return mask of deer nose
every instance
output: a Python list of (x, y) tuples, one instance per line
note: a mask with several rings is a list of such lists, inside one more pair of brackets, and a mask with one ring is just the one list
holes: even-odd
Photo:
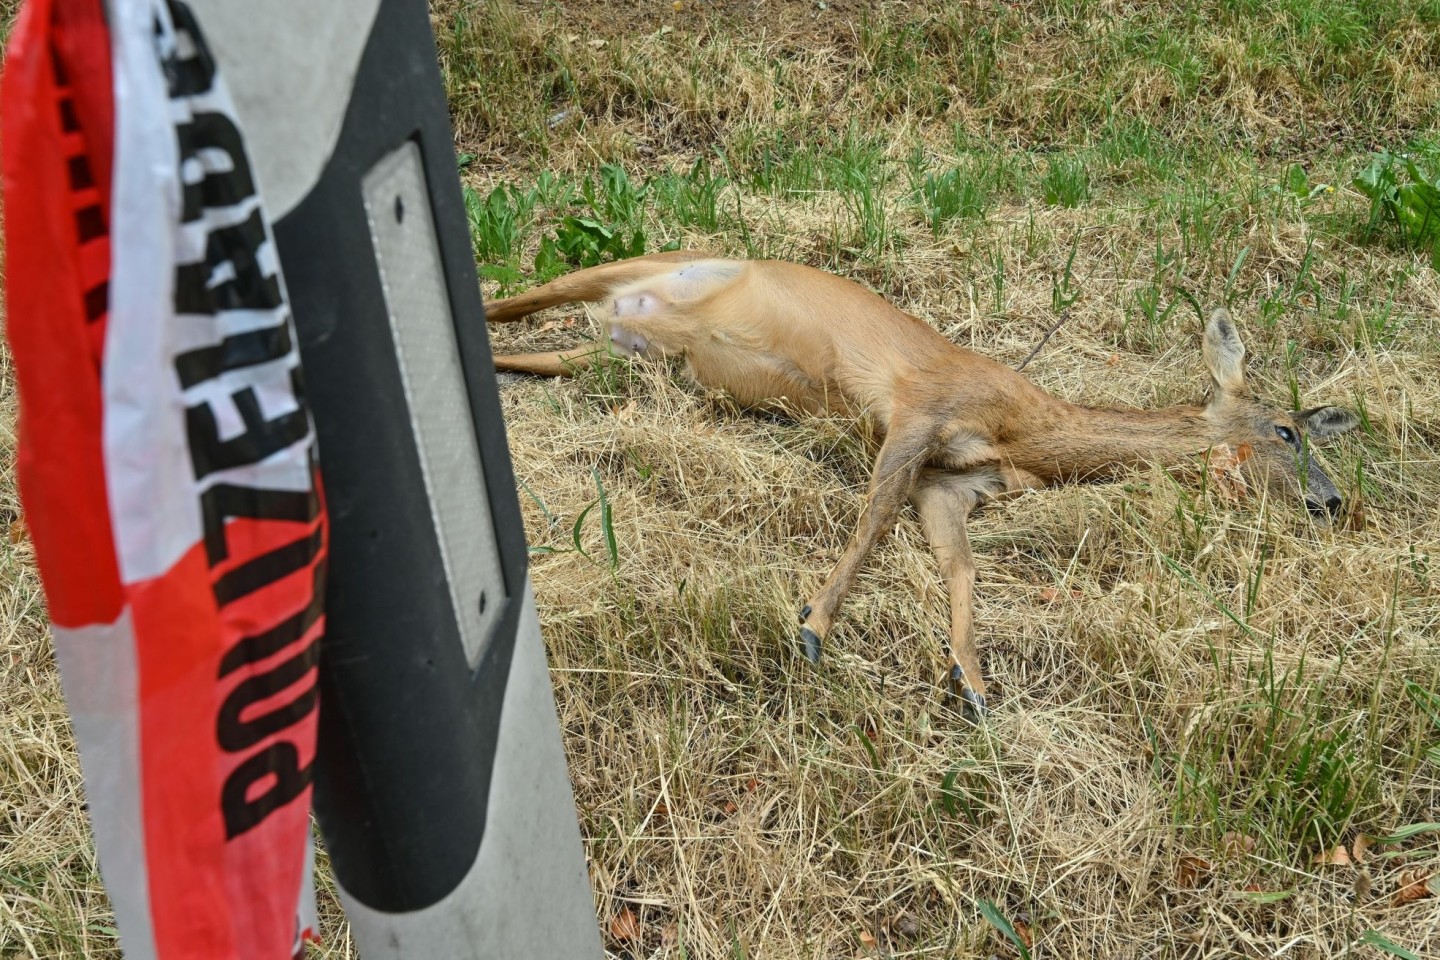
[(1337, 495), (1333, 494), (1326, 497), (1323, 503), (1315, 500), (1307, 500), (1306, 505), (1309, 512), (1316, 517), (1327, 519), (1332, 518), (1338, 515), (1343, 505), (1343, 500)]

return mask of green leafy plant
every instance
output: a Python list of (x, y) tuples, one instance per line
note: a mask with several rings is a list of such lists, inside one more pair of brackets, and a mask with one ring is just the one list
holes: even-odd
[(1372, 155), (1371, 163), (1354, 178), (1354, 184), (1371, 202), (1370, 216), (1367, 229), (1373, 230), (1380, 221), (1389, 222), (1398, 232), (1404, 243), (1430, 254), (1434, 264), (1440, 268), (1440, 181), (1423, 171), (1411, 158), (1385, 151)]
[(616, 260), (641, 255), (645, 249), (644, 231), (638, 228), (627, 237), (623, 230), (610, 227), (590, 218), (570, 216), (564, 219), (555, 231), (554, 249), (566, 262), (579, 267), (593, 266), (608, 260)]
[(466, 186), (463, 191), (463, 199), (475, 254), (478, 259), (486, 263), (508, 260), (519, 245), (524, 224), (533, 210), (533, 200), (512, 186), (500, 185), (483, 198), (474, 188)]
[(1276, 193), (1292, 197), (1300, 201), (1302, 208), (1312, 202), (1322, 197), (1335, 192), (1334, 186), (1323, 182), (1311, 183), (1309, 176), (1303, 165), (1295, 163), (1288, 168), (1281, 183), (1271, 188)]
[(498, 283), (500, 296), (507, 295), (522, 280), (515, 259), (532, 219), (535, 202), (533, 193), (524, 193), (512, 186), (500, 185), (483, 197), (473, 187), (465, 186), (462, 193), (473, 249), (482, 278)]
[(648, 190), (647, 186), (636, 186), (629, 178), (623, 167), (615, 164), (605, 164), (600, 167), (598, 188), (594, 181), (587, 179), (581, 189), (583, 199), (597, 217), (615, 224), (627, 226), (636, 225), (641, 218)]
[(553, 234), (543, 238), (535, 259), (536, 274), (543, 279), (553, 278), (568, 267), (587, 267), (643, 254), (647, 247), (642, 221), (648, 189), (644, 186), (635, 186), (621, 166), (607, 164), (601, 167), (598, 186), (593, 179), (586, 179), (580, 188), (580, 199), (588, 209), (588, 215), (566, 215), (554, 229)]
[(840, 195), (854, 229), (848, 240), (847, 248), (859, 258), (881, 260), (893, 240), (887, 203), (878, 189), (866, 183), (852, 190), (843, 191)]
[(985, 812), (987, 802), (985, 781), (977, 774), (974, 760), (965, 760), (951, 766), (942, 778), (939, 789), (939, 807), (954, 820), (962, 816), (973, 826), (981, 826), (981, 815)]
[(573, 181), (563, 176), (557, 175), (547, 170), (540, 173), (533, 188), (530, 192), (539, 204), (554, 209), (567, 207), (575, 201), (576, 188)]

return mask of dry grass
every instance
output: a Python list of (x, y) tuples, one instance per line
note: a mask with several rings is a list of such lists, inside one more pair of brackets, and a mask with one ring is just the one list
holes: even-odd
[[(1369, 930), (1422, 957), (1440, 952), (1440, 899), (1393, 904), (1407, 871), (1440, 871), (1436, 833), (1422, 833), (1356, 866), (1317, 866), (1317, 853), (1440, 818), (1440, 766), (1425, 756), (1440, 732), (1420, 704), (1440, 674), (1440, 351), (1440, 281), (1423, 256), (1371, 227), (1364, 200), (1345, 186), (1371, 146), (1408, 144), (1433, 158), (1440, 55), (1433, 4), (1207, 3), (1190, 12), (1140, 3), (896, 4), (687, 3), (679, 13), (668, 3), (433, 5), (468, 182), (483, 197), (497, 184), (576, 183), (615, 161), (652, 192), (611, 224), (643, 228), (650, 248), (672, 240), (738, 255), (782, 255), (856, 276), (965, 345), (1018, 364), (1070, 299), (1070, 318), (1026, 370), (1047, 389), (1078, 402), (1156, 404), (1192, 399), (1203, 388), (1195, 302), (1229, 301), (1246, 330), (1255, 382), (1275, 399), (1363, 404), (1369, 425), (1324, 453), (1358, 511), (1336, 529), (1316, 528), (1294, 503), (1228, 500), (1200, 471), (1139, 471), (1114, 483), (1037, 492), (981, 511), (971, 529), (980, 569), (975, 615), (996, 707), (985, 728), (968, 727), (938, 693), (949, 605), (915, 520), (907, 515), (865, 571), (816, 670), (793, 649), (794, 609), (838, 557), (858, 513), (874, 442), (851, 421), (760, 419), (647, 364), (564, 382), (516, 381), (502, 392), (530, 540), (535, 581), (606, 948), (617, 957), (1014, 957), (1018, 951), (981, 912), (989, 903), (1046, 957), (1376, 957)], [(115, 952), (77, 798), (79, 783), (26, 544), (1, 542), (5, 625), (0, 756), (0, 956), (106, 956)], [(535, 201), (486, 270), (506, 286), (529, 283), (540, 243), (580, 208), (548, 195)], [(978, 206), (932, 227), (914, 196), (919, 184), (955, 168)], [(573, 343), (594, 321), (573, 310), (497, 337), (498, 350)], [(674, 203), (656, 183), (724, 178), (709, 209)], [(1340, 189), (1307, 202), (1276, 188), (1293, 162)], [(572, 525), (597, 495), (597, 477), (613, 510), (614, 563), (593, 509), (573, 550)], [(354, 956), (347, 929), (330, 900), (321, 957)], [(1046, 185), (1069, 183), (1077, 205), (1046, 204)], [(610, 920), (626, 908), (639, 920), (635, 932)], [(16, 511), (8, 474), (0, 505)]]

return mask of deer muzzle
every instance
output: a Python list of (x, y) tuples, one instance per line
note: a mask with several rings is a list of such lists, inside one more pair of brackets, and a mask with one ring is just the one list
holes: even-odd
[(1304, 491), (1307, 510), (1314, 516), (1327, 521), (1338, 515), (1343, 505), (1343, 498), (1334, 483), (1320, 467), (1314, 458), (1307, 454), (1302, 456), (1302, 464), (1306, 481)]

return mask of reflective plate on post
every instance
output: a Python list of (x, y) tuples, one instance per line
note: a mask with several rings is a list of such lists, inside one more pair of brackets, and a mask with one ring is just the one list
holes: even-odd
[(444, 567), (469, 666), (477, 667), (506, 597), (484, 479), (443, 274), (419, 148), (413, 141), (408, 141), (379, 161), (362, 179), (363, 197), (411, 423), (419, 453)]

